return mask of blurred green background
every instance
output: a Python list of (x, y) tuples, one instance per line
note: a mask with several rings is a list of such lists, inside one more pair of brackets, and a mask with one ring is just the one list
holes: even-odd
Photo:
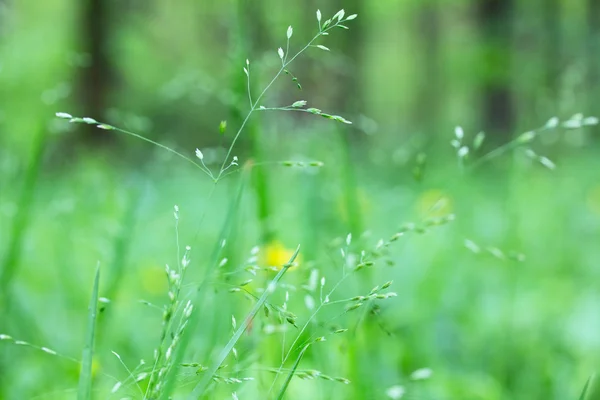
[[(289, 291), (287, 306), (307, 328), (299, 343), (343, 327), (349, 329), (309, 348), (298, 368), (352, 381), (292, 378), (286, 399), (575, 399), (600, 360), (600, 146), (596, 126), (551, 130), (475, 168), (468, 168), (484, 155), (557, 116), (562, 123), (575, 114), (597, 116), (600, 93), (600, 3), (594, 0), (478, 0), (222, 1), (0, 0), (0, 334), (58, 351), (62, 357), (8, 340), (0, 340), (0, 399), (75, 399), (94, 269), (98, 261), (101, 268), (100, 296), (110, 299), (99, 317), (93, 373), (94, 398), (143, 398), (132, 381), (111, 395), (111, 387), (129, 376), (112, 350), (132, 369), (143, 359), (148, 363), (160, 339), (161, 311), (140, 303), (141, 298), (160, 307), (169, 303), (164, 265), (176, 265), (185, 245), (191, 245), (191, 262), (181, 296), (191, 299), (207, 275), (208, 287), (195, 305), (199, 320), (182, 361), (209, 365), (232, 335), (231, 316), (242, 322), (254, 302), (229, 289), (252, 277), (248, 291), (259, 293), (273, 274), (260, 269), (255, 277), (246, 271), (252, 246), (259, 246), (258, 267), (284, 263), (299, 243), (301, 247), (299, 266), (289, 271), (271, 301), (281, 306)], [(283, 74), (259, 104), (277, 107), (299, 101), (353, 121), (351, 126), (304, 113), (254, 112), (232, 154), (239, 157), (240, 169), (217, 184), (174, 154), (127, 135), (55, 118), (56, 111), (88, 117), (140, 134), (193, 158), (195, 148), (202, 148), (207, 166), (217, 172), (249, 108), (243, 67), (249, 58), (254, 99), (280, 68), (277, 47), (285, 48), (287, 26), (294, 26), (290, 47), (296, 52), (318, 32), (316, 9), (327, 19), (341, 8), (359, 17), (318, 41), (332, 51), (310, 48), (288, 68), (302, 86)], [(289, 346), (300, 330), (261, 313), (237, 345), (238, 359), (228, 356), (220, 375), (256, 378), (249, 382), (213, 385), (206, 398), (265, 399), (282, 359), (282, 345)], [(303, 288), (312, 276), (325, 277), (328, 291), (339, 281), (346, 265), (398, 232), (405, 233), (369, 267), (351, 274), (331, 297), (335, 301), (368, 294), (372, 287), (391, 280), (395, 298), (368, 301), (356, 311), (344, 313), (344, 305), (328, 307), (312, 320), (309, 297), (318, 300), (319, 293)], [(181, 367), (174, 397), (184, 399), (203, 376), (193, 368)], [(213, 248), (225, 238), (227, 265), (210, 274)], [(457, 126), (463, 127), (470, 154), (461, 159), (451, 144)], [(286, 161), (323, 161), (323, 167), (284, 167)], [(526, 148), (553, 161), (555, 169), (545, 168)], [(478, 131), (487, 135), (479, 150), (470, 145)], [(179, 257), (173, 206), (179, 205)], [(434, 372), (427, 380), (412, 373), (425, 368)], [(222, 234), (223, 221), (231, 221), (227, 235)], [(219, 122), (228, 121), (224, 135), (219, 133)], [(296, 353), (284, 366), (291, 369)], [(343, 241), (352, 232), (350, 247)]]

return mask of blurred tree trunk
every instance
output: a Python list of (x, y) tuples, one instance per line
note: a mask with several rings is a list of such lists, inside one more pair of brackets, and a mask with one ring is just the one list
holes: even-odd
[(544, 86), (546, 90), (546, 97), (554, 109), (549, 111), (553, 113), (557, 112), (558, 104), (560, 74), (563, 67), (561, 57), (560, 45), (561, 41), (560, 28), (560, 0), (545, 0), (541, 6), (544, 17), (544, 22), (545, 28), (543, 33), (544, 37), (542, 38), (544, 45), (545, 58), (544, 63), (545, 79)]
[[(339, 127), (340, 148), (342, 157), (342, 169), (343, 201), (348, 231), (356, 237), (363, 233), (363, 211), (359, 201), (361, 194), (356, 172), (358, 161), (365, 156), (364, 134), (361, 129), (361, 118), (364, 106), (361, 102), (364, 97), (362, 92), (361, 81), (362, 73), (361, 68), (364, 32), (361, 17), (364, 4), (363, 0), (345, 0), (339, 3), (338, 9), (344, 8), (346, 15), (359, 14), (358, 18), (351, 23), (348, 30), (340, 32), (339, 52), (346, 58), (341, 64), (344, 73), (340, 81), (335, 104), (337, 113), (349, 119), (354, 123), (350, 127), (344, 126)], [(372, 388), (364, 382), (372, 381), (369, 376), (370, 372), (366, 366), (371, 364), (377, 357), (377, 350), (369, 339), (372, 337), (374, 326), (366, 323), (360, 333), (355, 336), (356, 345), (347, 349), (348, 378), (353, 382), (353, 392), (350, 398), (357, 399), (365, 399), (372, 395)], [(357, 348), (363, 350), (372, 356), (368, 361), (362, 360)], [(365, 283), (373, 280), (372, 272), (368, 269), (363, 276)]]
[[(325, 205), (321, 194), (325, 186), (324, 175), (320, 173), (315, 175), (303, 174), (301, 181), (305, 198), (303, 213), (306, 215), (302, 229), (303, 234), (302, 243), (302, 253), (305, 260), (315, 260), (319, 246), (324, 242), (322, 226), (325, 219)], [(319, 107), (320, 98), (323, 94), (318, 85), (319, 69), (319, 64), (307, 57), (301, 57), (298, 61), (298, 66), (303, 73), (302, 82), (303, 91), (307, 92), (310, 99), (309, 106)], [(302, 16), (299, 27), (309, 35), (314, 34), (317, 30), (316, 10), (320, 8), (316, 0), (305, 0), (301, 9)], [(307, 141), (303, 150), (307, 155), (318, 154), (318, 145), (313, 141)], [(302, 118), (309, 123), (313, 123), (313, 119)]]
[(481, 110), (484, 129), (492, 134), (507, 136), (511, 134), (514, 127), (515, 116), (511, 97), (510, 82), (511, 60), (511, 40), (513, 0), (478, 0), (476, 4), (476, 17), (478, 22), (481, 41), (483, 47), (482, 51), (481, 64), (478, 68), (483, 68), (483, 77), (481, 89)]
[(418, 25), (416, 31), (420, 33), (420, 37), (422, 52), (420, 61), (420, 65), (422, 88), (417, 94), (418, 98), (415, 104), (416, 108), (414, 112), (418, 126), (426, 133), (428, 138), (436, 140), (437, 122), (440, 120), (439, 115), (439, 102), (442, 83), (440, 79), (440, 42), (441, 16), (439, 10), (439, 3), (435, 0), (429, 0), (421, 5), (417, 13), (417, 17), (416, 21)]
[(588, 21), (587, 65), (588, 71), (588, 114), (598, 116), (597, 107), (599, 97), (598, 94), (600, 79), (600, 2), (597, 0), (588, 0), (588, 11), (587, 9)]
[(560, 101), (561, 75), (564, 68), (564, 51), (562, 47), (563, 37), (561, 29), (561, 0), (533, 0), (529, 2), (516, 3), (513, 12), (513, 56), (511, 61), (514, 65), (513, 86), (512, 90), (513, 106), (516, 111), (515, 119), (518, 132), (522, 132), (538, 125), (552, 116), (559, 115), (561, 106)]
[[(112, 83), (112, 68), (108, 54), (109, 6), (109, 0), (86, 0), (81, 7), (81, 27), (82, 49), (89, 57), (89, 64), (82, 69), (79, 86), (79, 96), (82, 107), (82, 116), (98, 119), (102, 119), (107, 105), (107, 99)], [(99, 130), (93, 125), (80, 125), (85, 131), (87, 141), (95, 144), (113, 142), (114, 136), (109, 131)]]
[(338, 99), (335, 104), (339, 105), (340, 110), (353, 115), (358, 115), (362, 109), (359, 77), (361, 72), (361, 57), (363, 46), (363, 23), (361, 19), (362, 9), (362, 0), (345, 0), (339, 4), (339, 9), (344, 8), (346, 15), (354, 14), (358, 14), (360, 18), (348, 23), (350, 29), (341, 31), (336, 33), (340, 35), (340, 52), (347, 60), (341, 64), (343, 74), (343, 78), (339, 85)]
[[(232, 84), (232, 89), (235, 94), (235, 100), (231, 107), (232, 129), (238, 129), (250, 108), (250, 102), (248, 95), (247, 77), (242, 71), (246, 59), (250, 59), (250, 89), (253, 95), (252, 100), (256, 102), (256, 97), (262, 89), (261, 82), (257, 82), (261, 74), (254, 72), (253, 58), (257, 58), (262, 44), (266, 42), (267, 33), (263, 22), (264, 14), (263, 9), (251, 0), (236, 0), (235, 4), (236, 8), (236, 23), (232, 24), (233, 30), (231, 41), (233, 66), (231, 74)], [(269, 181), (266, 168), (261, 167), (254, 167), (252, 173), (252, 183), (257, 196), (257, 213), (261, 229), (261, 244), (265, 244), (273, 240), (275, 236), (271, 220), (272, 208)], [(255, 164), (265, 161), (264, 153), (265, 149), (264, 133), (260, 128), (260, 113), (253, 114), (246, 126), (245, 130), (250, 141), (251, 155)]]
[(355, 160), (359, 159), (365, 155), (364, 147), (360, 142), (361, 137), (359, 136), (361, 111), (364, 108), (361, 103), (362, 97), (360, 82), (362, 52), (363, 24), (360, 19), (363, 4), (362, 0), (345, 0), (340, 5), (340, 10), (343, 5), (346, 15), (358, 14), (359, 18), (352, 22), (349, 30), (342, 31), (340, 41), (340, 52), (347, 60), (342, 63), (344, 75), (342, 77), (337, 95), (336, 104), (340, 115), (346, 116), (354, 123), (351, 128), (344, 126), (340, 136), (342, 143), (342, 149), (344, 158), (343, 171), (344, 200), (349, 232), (357, 235), (362, 233), (363, 229), (362, 212), (358, 201), (360, 197), (357, 191), (358, 186), (356, 181)]

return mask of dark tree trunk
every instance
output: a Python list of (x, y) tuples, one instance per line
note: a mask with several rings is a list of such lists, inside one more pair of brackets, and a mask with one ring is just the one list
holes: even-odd
[(440, 56), (439, 58), (440, 44), (441, 16), (439, 10), (439, 6), (435, 0), (430, 0), (420, 6), (417, 21), (418, 25), (416, 30), (419, 34), (422, 45), (422, 52), (420, 60), (421, 74), (420, 79), (422, 83), (421, 88), (417, 94), (418, 97), (415, 106), (414, 114), (418, 125), (432, 140), (435, 140), (436, 124), (439, 119), (439, 102), (442, 83), (440, 77)]
[(555, 110), (550, 110), (550, 112), (556, 112), (560, 77), (561, 71), (563, 68), (561, 56), (560, 14), (559, 15), (560, 4), (560, 0), (547, 0), (542, 6), (544, 14), (544, 23), (545, 25), (543, 43), (545, 51), (545, 80), (544, 85), (546, 90), (546, 94), (550, 104), (554, 105)]
[(358, 14), (359, 18), (348, 23), (350, 29), (339, 32), (335, 32), (340, 38), (340, 52), (347, 61), (343, 63), (343, 68), (344, 76), (339, 86), (340, 90), (338, 94), (338, 98), (335, 104), (342, 111), (351, 115), (359, 114), (362, 107), (360, 103), (362, 98), (360, 91), (360, 85), (359, 80), (361, 71), (360, 67), (361, 55), (363, 47), (363, 23), (361, 19), (362, 9), (362, 0), (345, 0), (339, 4), (339, 9), (344, 8), (346, 16), (353, 14)]
[[(81, 29), (83, 51), (89, 55), (89, 64), (82, 69), (80, 80), (79, 94), (82, 107), (82, 116), (98, 119), (102, 119), (107, 105), (107, 98), (112, 82), (112, 70), (108, 53), (109, 9), (108, 0), (87, 0), (82, 7)], [(97, 143), (107, 143), (112, 141), (114, 137), (110, 132), (98, 129), (91, 125), (81, 125), (85, 131), (87, 141)]]
[(483, 48), (480, 68), (484, 68), (481, 90), (481, 110), (484, 129), (489, 132), (496, 135), (510, 135), (514, 126), (515, 115), (512, 102), (510, 87), (512, 14), (513, 6), (512, 0), (478, 0), (476, 7), (476, 17), (478, 22), (481, 40)]
[(339, 85), (338, 97), (335, 104), (340, 114), (353, 120), (354, 124), (350, 127), (343, 127), (344, 132), (341, 132), (340, 137), (342, 144), (343, 157), (345, 158), (343, 176), (346, 215), (349, 231), (355, 234), (362, 234), (363, 227), (362, 214), (358, 200), (356, 177), (356, 164), (353, 160), (359, 159), (364, 151), (361, 141), (360, 124), (359, 117), (363, 108), (361, 101), (363, 97), (360, 88), (361, 64), (360, 64), (363, 45), (362, 40), (364, 36), (360, 18), (363, 4), (362, 0), (346, 0), (341, 3), (339, 9), (343, 7), (347, 15), (358, 14), (359, 18), (350, 22), (350, 29), (337, 33), (341, 36), (340, 45), (340, 51), (347, 60), (343, 63), (345, 73)]
[(588, 11), (587, 9), (588, 21), (587, 62), (588, 74), (588, 113), (591, 115), (597, 115), (598, 94), (600, 79), (600, 2), (597, 0), (588, 0)]
[[(267, 40), (267, 34), (264, 23), (264, 10), (251, 0), (236, 0), (236, 21), (232, 35), (232, 51), (234, 63), (231, 75), (233, 91), (236, 95), (236, 102), (232, 105), (231, 114), (234, 130), (241, 125), (250, 107), (247, 90), (247, 77), (241, 71), (246, 59), (250, 59), (250, 66), (252, 101), (255, 102), (258, 95), (263, 88), (264, 83), (258, 81), (259, 73), (254, 73), (254, 60), (258, 57), (259, 51)], [(270, 182), (266, 169), (258, 167), (252, 170), (252, 183), (257, 196), (257, 213), (261, 230), (261, 245), (273, 240), (276, 235), (272, 222), (273, 207), (271, 199)], [(259, 163), (265, 161), (264, 150), (264, 133), (261, 128), (260, 113), (256, 113), (246, 125), (245, 134), (250, 140), (250, 148), (254, 163)]]

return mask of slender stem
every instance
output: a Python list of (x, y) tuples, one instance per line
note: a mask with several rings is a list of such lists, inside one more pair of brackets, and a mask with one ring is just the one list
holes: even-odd
[[(279, 375), (283, 369), (285, 363), (288, 359), (294, 349), (300, 338), (309, 325), (323, 307), (328, 304), (321, 301), (321, 303), (305, 323), (300, 330), (295, 339), (292, 343), (278, 370), (275, 378), (273, 381), (269, 390), (269, 393), (271, 393), (273, 389)], [(346, 274), (348, 275), (343, 276), (341, 280), (336, 283), (330, 292), (326, 295), (326, 299), (330, 297), (341, 284), (350, 274)]]
[(177, 210), (177, 217), (175, 220), (175, 232), (176, 238), (177, 258), (178, 271), (180, 274), (182, 273), (181, 264), (180, 239), (179, 238), (179, 210)]
[[(528, 143), (527, 141), (522, 141), (521, 135), (514, 139), (495, 149), (484, 155), (470, 165), (469, 169), (473, 170), (477, 168), (486, 162), (507, 152)], [(545, 126), (540, 128), (532, 130), (536, 135), (552, 129), (554, 129), (549, 127)]]
[(162, 144), (130, 131), (125, 130), (117, 127), (110, 126), (115, 130), (137, 138), (157, 146), (172, 153), (181, 158), (192, 164), (206, 173), (210, 175), (201, 165), (197, 163), (192, 159), (173, 149)]
[(289, 107), (285, 106), (287, 107), (266, 107), (258, 109), (257, 111), (290, 111), (305, 112), (313, 114), (315, 114), (316, 113), (310, 111), (307, 109), (293, 107)]
[(217, 181), (221, 178), (225, 168), (225, 166), (230, 157), (233, 150), (244, 128), (250, 117), (257, 107), (259, 102), (274, 83), (279, 77), (286, 67), (293, 62), (296, 58), (310, 47), (314, 41), (320, 37), (325, 32), (331, 29), (337, 25), (337, 24), (332, 25), (323, 31), (318, 32), (307, 44), (290, 59), (283, 62), (281, 67), (273, 78), (263, 90), (256, 99), (242, 123), (235, 136), (234, 137), (221, 166), (220, 171), (216, 179)]
[(290, 38), (287, 38), (286, 51), (284, 57), (284, 64), (286, 59), (287, 60), (288, 55), (289, 51)]
[(235, 345), (252, 320), (264, 304), (271, 293), (286, 272), (293, 264), (300, 250), (300, 246), (298, 246), (289, 261), (284, 265), (276, 276), (269, 284), (267, 288), (263, 293), (260, 298), (255, 304), (233, 336), (219, 354), (216, 361), (213, 364), (205, 373), (203, 378), (195, 387), (189, 398), (192, 399), (197, 399), (200, 395), (204, 393), (204, 389), (208, 386), (213, 376), (221, 365), (231, 350)]
[(145, 394), (132, 372), (125, 363), (117, 352), (112, 351), (113, 355), (118, 359), (121, 365), (122, 365), (129, 375), (128, 378), (131, 378), (140, 392), (141, 394), (145, 396)]
[(491, 151), (480, 158), (471, 165), (469, 169), (474, 169), (478, 167), (488, 161), (505, 153), (506, 152), (519, 146), (522, 143), (517, 142), (516, 139), (503, 145)]
[(250, 66), (248, 62), (246, 66), (247, 74), (247, 88), (250, 107), (252, 107), (253, 102), (252, 100), (250, 82)]

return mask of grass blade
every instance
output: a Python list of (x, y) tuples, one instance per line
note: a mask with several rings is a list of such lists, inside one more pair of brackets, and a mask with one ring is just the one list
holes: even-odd
[(0, 262), (0, 315), (4, 311), (8, 312), (8, 305), (11, 298), (10, 293), (10, 287), (14, 276), (16, 275), (22, 253), (22, 246), (25, 235), (30, 223), (30, 218), (33, 211), (33, 202), (42, 165), (45, 151), (47, 138), (46, 129), (42, 129), (35, 140), (32, 152), (31, 160), (26, 170), (20, 195), (18, 201), (19, 207), (18, 207), (9, 232), (9, 240), (5, 255)]
[(96, 269), (91, 299), (90, 300), (88, 311), (88, 320), (85, 345), (83, 350), (80, 374), (78, 387), (77, 400), (86, 400), (91, 399), (92, 385), (92, 364), (94, 343), (96, 326), (99, 285), (100, 269), (99, 264)]
[(600, 385), (598, 381), (598, 375), (594, 373), (588, 379), (585, 385), (582, 393), (579, 400), (600, 400)]
[(286, 392), (290, 382), (296, 371), (304, 354), (308, 348), (309, 348), (312, 343), (308, 343), (310, 344), (305, 345), (303, 349), (300, 352), (293, 366), (293, 367), (287, 376), (285, 381), (277, 396), (276, 400), (282, 400), (285, 393)]
[[(226, 218), (221, 229), (218, 240), (211, 255), (211, 262), (209, 268), (206, 269), (205, 274), (199, 287), (195, 295), (194, 306), (197, 310), (203, 297), (211, 275), (217, 267), (223, 250), (222, 244), (221, 240), (229, 240), (233, 226), (238, 214), (246, 183), (247, 177), (245, 173), (240, 180), (237, 195), (231, 201)], [(192, 313), (189, 322), (189, 327), (183, 335), (175, 353), (173, 367), (167, 373), (165, 377), (165, 381), (160, 399), (168, 399), (174, 387), (179, 366), (193, 335), (198, 322), (198, 313)]]
[(250, 312), (248, 313), (243, 322), (226, 345), (219, 354), (217, 359), (208, 370), (204, 372), (204, 378), (197, 384), (189, 398), (192, 399), (198, 399), (204, 392), (206, 388), (211, 381), (213, 376), (224, 361), (227, 356), (230, 352), (255, 316), (261, 309), (268, 297), (273, 292), (268, 288), (274, 288), (294, 262), (299, 252), (300, 246), (298, 246), (290, 259), (281, 269), (275, 277), (269, 284), (267, 288), (263, 293)]

